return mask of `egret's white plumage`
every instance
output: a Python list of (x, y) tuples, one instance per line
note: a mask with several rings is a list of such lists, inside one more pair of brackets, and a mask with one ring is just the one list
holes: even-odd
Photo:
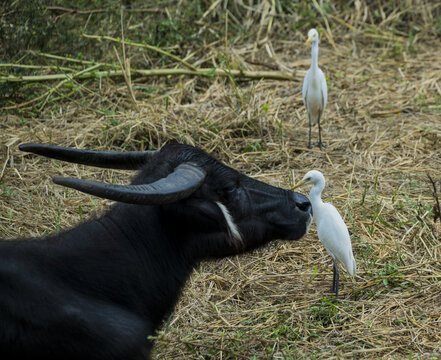
[(319, 141), (317, 144), (321, 149), (323, 146), (321, 139), (321, 132), (320, 119), (326, 107), (327, 101), (327, 85), (324, 73), (322, 71), (318, 66), (318, 47), (319, 37), (318, 33), (314, 28), (308, 31), (308, 39), (306, 43), (311, 42), (311, 65), (306, 74), (303, 82), (302, 95), (304, 104), (306, 108), (309, 120), (309, 142), (308, 147), (311, 148), (311, 129), (313, 125), (318, 124), (319, 134)]
[(304, 184), (313, 184), (310, 193), (310, 200), (313, 212), (313, 217), (316, 223), (319, 240), (321, 241), (327, 251), (331, 256), (334, 262), (334, 276), (332, 289), (338, 298), (338, 291), (339, 271), (337, 265), (336, 260), (341, 263), (351, 276), (354, 276), (356, 272), (356, 263), (353, 255), (350, 237), (348, 230), (342, 218), (339, 213), (333, 205), (329, 203), (322, 203), (321, 194), (325, 186), (325, 180), (323, 175), (320, 171), (312, 170), (307, 173), (300, 182), (293, 187), (292, 190)]

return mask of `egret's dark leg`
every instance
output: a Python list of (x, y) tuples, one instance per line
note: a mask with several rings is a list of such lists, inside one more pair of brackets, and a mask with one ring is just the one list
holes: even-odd
[(335, 261), (333, 258), (334, 263), (333, 264), (333, 279), (331, 288), (331, 292), (335, 292), (335, 284), (336, 276), (335, 265)]
[(319, 150), (323, 150), (324, 147), (325, 149), (325, 147), (322, 142), (321, 135), (321, 129), (320, 120), (321, 114), (319, 114), (318, 121), (318, 128), (319, 136), (319, 140), (317, 144), (317, 146), (321, 149)]
[(339, 270), (335, 259), (333, 259), (334, 261), (334, 267), (335, 285), (335, 289), (334, 287), (336, 297), (334, 298), (337, 300), (338, 300), (339, 284)]
[(311, 141), (311, 137), (312, 127), (311, 120), (309, 120), (309, 139), (308, 148), (311, 149), (312, 149)]

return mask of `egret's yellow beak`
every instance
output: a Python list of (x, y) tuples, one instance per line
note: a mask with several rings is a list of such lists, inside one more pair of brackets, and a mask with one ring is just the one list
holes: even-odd
[(315, 35), (314, 35), (312, 36), (311, 36), (306, 40), (305, 45), (309, 44), (313, 39)]
[(292, 187), (289, 189), (292, 191), (297, 188), (303, 185), (304, 184), (308, 181), (310, 180), (308, 179), (303, 179)]

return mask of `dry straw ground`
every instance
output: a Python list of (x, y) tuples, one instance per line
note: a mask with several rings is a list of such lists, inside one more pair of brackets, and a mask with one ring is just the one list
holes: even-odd
[[(321, 35), (319, 64), (328, 77), (329, 101), (323, 120), (325, 151), (306, 149), (308, 128), (301, 96), (301, 82), (266, 80), (233, 83), (229, 78), (172, 77), (164, 78), (137, 77), (131, 81), (138, 110), (130, 110), (130, 94), (125, 83), (109, 79), (88, 84), (93, 91), (79, 100), (60, 102), (33, 119), (24, 119), (12, 113), (3, 113), (0, 126), (0, 233), (2, 238), (43, 235), (75, 224), (108, 207), (112, 203), (52, 185), (51, 176), (73, 176), (110, 182), (127, 182), (131, 175), (126, 172), (94, 169), (49, 160), (20, 153), (16, 145), (26, 142), (54, 143), (65, 146), (107, 150), (157, 148), (173, 139), (202, 147), (232, 167), (260, 180), (286, 189), (309, 169), (320, 169), (327, 178), (324, 200), (333, 202), (343, 215), (350, 231), (359, 272), (353, 281), (346, 274), (342, 276), (341, 302), (334, 305), (329, 289), (332, 278), (331, 260), (317, 239), (315, 227), (299, 242), (276, 242), (250, 254), (203, 264), (194, 272), (174, 312), (157, 336), (157, 359), (422, 358), (439, 358), (441, 354), (441, 222), (435, 221), (436, 201), (428, 174), (435, 182), (439, 197), (441, 190), (441, 71), (439, 35), (424, 26), (408, 50), (409, 38), (391, 28), (410, 13), (425, 23), (439, 15), (439, 4), (408, 0), (402, 9), (387, 9), (378, 4), (356, 1), (345, 13), (318, 18)], [(220, 44), (204, 48), (204, 62), (226, 52), (231, 62), (256, 70), (265, 69), (243, 59), (301, 70), (308, 67), (310, 49), (304, 45), (306, 31), (292, 31), (290, 39), (277, 36), (278, 17), (262, 13), (256, 31), (261, 31), (261, 43)], [(118, 102), (128, 109), (107, 115), (101, 111), (108, 102)], [(376, 10), (383, 18), (375, 33), (365, 29)], [(130, 48), (127, 56), (141, 56), (146, 49)], [(140, 96), (146, 88), (152, 89), (149, 98)], [(273, 50), (277, 59), (268, 56)]]

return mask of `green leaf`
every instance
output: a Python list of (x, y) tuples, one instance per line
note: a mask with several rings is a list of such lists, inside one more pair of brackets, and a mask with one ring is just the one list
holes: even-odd
[(202, 73), (202, 75), (209, 77), (213, 77), (215, 70), (216, 72), (216, 67), (213, 68), (207, 71)]

